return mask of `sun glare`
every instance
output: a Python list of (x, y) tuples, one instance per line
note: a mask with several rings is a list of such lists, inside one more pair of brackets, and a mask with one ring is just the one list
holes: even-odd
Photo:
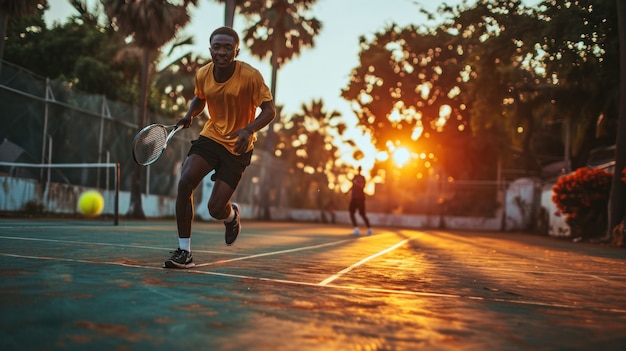
[(394, 162), (398, 167), (402, 167), (409, 161), (410, 157), (410, 153), (406, 148), (400, 147), (393, 151), (393, 153), (392, 158)]

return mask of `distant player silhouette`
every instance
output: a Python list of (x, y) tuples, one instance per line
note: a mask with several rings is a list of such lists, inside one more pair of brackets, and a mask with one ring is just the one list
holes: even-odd
[(365, 223), (367, 230), (367, 234), (371, 236), (372, 232), (369, 220), (366, 214), (365, 205), (365, 195), (364, 191), (365, 183), (365, 179), (363, 175), (361, 175), (362, 168), (363, 167), (359, 166), (357, 175), (353, 178), (352, 183), (351, 192), (352, 194), (350, 202), (349, 207), (350, 218), (354, 229), (353, 235), (358, 235), (360, 234), (355, 215), (357, 209), (359, 214)]

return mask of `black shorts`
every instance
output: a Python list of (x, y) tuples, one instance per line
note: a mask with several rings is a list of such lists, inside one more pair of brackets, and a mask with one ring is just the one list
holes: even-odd
[(214, 178), (223, 181), (229, 185), (232, 189), (236, 189), (246, 167), (250, 165), (253, 149), (241, 155), (235, 155), (230, 152), (223, 146), (212, 139), (201, 136), (197, 140), (193, 140), (188, 155), (196, 154), (204, 158), (208, 164), (212, 166), (215, 171)]

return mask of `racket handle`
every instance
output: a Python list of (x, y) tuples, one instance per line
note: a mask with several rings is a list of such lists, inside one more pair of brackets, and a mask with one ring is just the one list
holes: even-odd
[(182, 126), (178, 125), (175, 125), (173, 129), (169, 134), (167, 137), (165, 145), (167, 145), (176, 132), (177, 132), (182, 129), (183, 129)]

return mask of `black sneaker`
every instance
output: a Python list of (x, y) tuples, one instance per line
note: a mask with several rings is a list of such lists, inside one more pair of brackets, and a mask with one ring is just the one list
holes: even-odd
[(170, 259), (164, 262), (163, 268), (180, 268), (178, 269), (189, 268), (195, 266), (191, 252), (179, 248), (172, 252), (171, 251), (172, 255)]
[(239, 212), (240, 213), (239, 205), (233, 202), (232, 207), (235, 214), (234, 219), (230, 222), (224, 222), (225, 226), (225, 241), (226, 245), (232, 245), (235, 241), (240, 233), (241, 229)]

